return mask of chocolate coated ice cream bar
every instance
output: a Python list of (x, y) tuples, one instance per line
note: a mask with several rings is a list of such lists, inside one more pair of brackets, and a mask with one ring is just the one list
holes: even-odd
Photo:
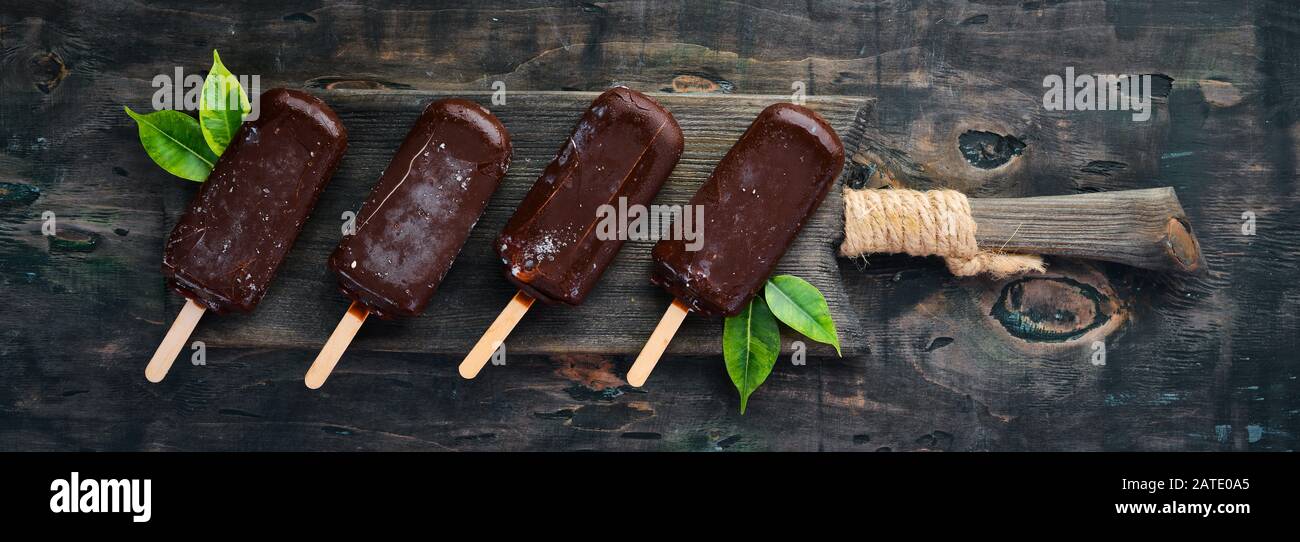
[(704, 224), (701, 247), (689, 252), (685, 240), (663, 239), (653, 249), (654, 268), (651, 280), (700, 314), (730, 316), (739, 313), (760, 289), (805, 222), (816, 210), (843, 167), (844, 155), (841, 142), (830, 126), (811, 110), (783, 102), (766, 108), (716, 167), (711, 176), (690, 201), (690, 205), (703, 207)]
[(335, 113), (323, 101), (300, 91), (273, 88), (260, 96), (260, 115), (256, 120), (243, 123), (171, 233), (165, 245), (162, 272), (169, 286), (186, 297), (188, 301), (146, 370), (146, 377), (156, 382), (161, 380), (204, 310), (210, 309), (218, 313), (253, 311), (264, 295), (275, 273), (296, 238), (347, 148), (347, 132)]
[(442, 99), (426, 106), (358, 214), (355, 233), (342, 241), (328, 263), (339, 279), (340, 288), (353, 302), (305, 376), (305, 384), (313, 390), (323, 385), (368, 314), (373, 313), (383, 318), (420, 315), (433, 296), (506, 173), (512, 156), (509, 132), (490, 112), (471, 102), (459, 99)]
[(498, 238), (497, 249), (505, 264), (507, 277), (526, 294), (545, 302), (578, 305), (586, 298), (622, 245), (623, 239), (600, 239), (596, 231), (600, 205), (617, 205), (620, 198), (626, 198), (626, 205), (649, 205), (675, 166), (684, 147), (681, 131), (672, 115), (652, 99), (630, 89), (617, 86), (596, 98), (553, 160), (532, 187)]
[(347, 147), (347, 133), (337, 116), (322, 101), (301, 91), (274, 89), (262, 94), (260, 118), (243, 124), (176, 225), (164, 247), (163, 274), (174, 289), (218, 313), (252, 311), (261, 300), (284, 256), (290, 249)]
[(691, 206), (703, 206), (702, 243), (692, 252), (683, 240), (662, 239), (653, 250), (654, 266), (651, 281), (669, 291), (675, 299), (627, 374), (630, 385), (642, 386), (688, 312), (728, 316), (738, 314), (759, 291), (803, 225), (820, 204), (844, 165), (843, 145), (830, 126), (813, 111), (797, 105), (782, 103), (766, 107), (721, 161), (690, 202)]
[(343, 292), (379, 317), (416, 316), (422, 312), (452, 264), (508, 169), (511, 156), (510, 136), (503, 125), (491, 113), (474, 103), (459, 99), (447, 99), (430, 103), (416, 122), (356, 217), (356, 233), (343, 239), (328, 263), (337, 275)]
[(624, 243), (623, 235), (601, 235), (597, 229), (603, 205), (622, 208), (650, 204), (681, 156), (684, 142), (679, 126), (671, 114), (648, 96), (620, 86), (598, 96), (581, 118), (573, 132), (527, 194), (497, 240), (496, 247), (504, 263), (508, 279), (520, 289), (460, 365), (461, 376), (474, 378), (536, 298), (548, 303), (581, 304)]

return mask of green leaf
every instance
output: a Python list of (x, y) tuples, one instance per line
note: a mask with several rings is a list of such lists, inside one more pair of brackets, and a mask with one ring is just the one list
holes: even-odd
[(243, 88), (236, 77), (223, 65), (216, 50), (213, 51), (213, 64), (204, 82), (200, 102), (199, 120), (203, 137), (207, 144), (216, 155), (221, 155), (229, 144), (242, 123), (243, 119), (252, 109)]
[(206, 180), (218, 157), (206, 145), (198, 122), (193, 118), (176, 110), (165, 110), (143, 115), (134, 112), (128, 107), (124, 107), (126, 113), (137, 122), (140, 142), (155, 163), (173, 175), (193, 181), (202, 182)]
[(724, 359), (728, 373), (740, 393), (740, 413), (744, 414), (749, 396), (763, 383), (772, 370), (780, 350), (780, 336), (777, 322), (761, 297), (755, 297), (740, 314), (725, 319), (723, 341)]
[(833, 346), (840, 354), (840, 346), (835, 326), (831, 318), (828, 305), (824, 297), (816, 287), (804, 280), (792, 275), (782, 275), (770, 278), (765, 287), (764, 296), (773, 314), (788, 326), (812, 340)]

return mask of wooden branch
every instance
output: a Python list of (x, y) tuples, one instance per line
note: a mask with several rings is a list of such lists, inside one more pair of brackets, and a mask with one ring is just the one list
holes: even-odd
[(976, 240), (981, 248), (1017, 253), (1052, 255), (1117, 262), (1136, 267), (1161, 271), (1196, 272), (1204, 269), (1204, 261), (1196, 238), (1173, 189), (1160, 188), (1060, 196), (1021, 198), (970, 198), (972, 214), (978, 226)]

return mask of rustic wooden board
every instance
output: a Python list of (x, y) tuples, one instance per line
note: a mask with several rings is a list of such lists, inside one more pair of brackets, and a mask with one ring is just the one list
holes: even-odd
[[(424, 315), (418, 318), (368, 321), (349, 349), (462, 354), (468, 351), (514, 293), (493, 250), (492, 242), (597, 92), (508, 92), (506, 104), (491, 106), (490, 93), (473, 92), (333, 90), (316, 92), (339, 113), (349, 131), (349, 151), (258, 309), (250, 315), (208, 316), (193, 337), (218, 347), (320, 347), (349, 305), (324, 263), (340, 239), (343, 212), (357, 211), (424, 105), (449, 95), (471, 98), (490, 108), (511, 132), (514, 152), (511, 169)], [(584, 353), (623, 354), (639, 352), (672, 297), (649, 283), (651, 241), (628, 241), (586, 302), (578, 307), (539, 305), (519, 324), (507, 342), (508, 353)], [(789, 96), (693, 95), (655, 95), (677, 118), (685, 138), (684, 155), (655, 202), (661, 204), (685, 204), (759, 112), (772, 103), (789, 100)], [(818, 286), (826, 295), (846, 354), (855, 353), (862, 341), (856, 313), (849, 311), (835, 254), (842, 232), (842, 203), (837, 182), (775, 271), (799, 275)], [(855, 149), (870, 110), (870, 100), (831, 96), (807, 101), (844, 137), (846, 149)], [(679, 331), (667, 352), (679, 354), (721, 354), (722, 319), (695, 315)], [(181, 185), (163, 198), (169, 227), (193, 195), (194, 187)], [(807, 341), (817, 354), (834, 354), (830, 348)], [(169, 311), (179, 311), (181, 297), (168, 297)], [(118, 143), (129, 153), (133, 142)]]

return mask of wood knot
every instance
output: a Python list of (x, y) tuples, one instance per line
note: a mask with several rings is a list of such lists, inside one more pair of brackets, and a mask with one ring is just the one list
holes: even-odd
[(1210, 105), (1216, 107), (1225, 108), (1234, 106), (1240, 103), (1243, 98), (1239, 89), (1229, 82), (1210, 79), (1203, 79), (1196, 82), (1201, 91), (1204, 101)]
[(958, 149), (969, 164), (980, 169), (995, 169), (1007, 163), (1017, 156), (1021, 155), (1027, 144), (1014, 136), (1008, 135), (1002, 135), (987, 131), (969, 130), (958, 136)]
[(555, 371), (558, 376), (587, 385), (603, 387), (621, 385), (624, 381), (613, 374), (614, 364), (607, 357), (589, 354), (562, 354), (551, 357), (557, 366)]
[(680, 74), (673, 78), (670, 87), (664, 90), (674, 93), (730, 93), (734, 89), (734, 85), (728, 81), (715, 79), (707, 76), (696, 74)]
[(1118, 313), (1118, 304), (1110, 297), (1091, 285), (1066, 277), (1026, 277), (1008, 283), (1002, 290), (990, 313), (1011, 335), (1032, 342), (1063, 342), (1079, 338), (1088, 332), (1106, 324)]
[(1196, 272), (1202, 267), (1203, 260), (1198, 241), (1191, 231), (1190, 223), (1179, 217), (1172, 217), (1167, 221), (1165, 244), (1166, 253), (1186, 272)]
[(38, 199), (40, 194), (39, 188), (31, 185), (18, 183), (0, 182), (0, 208), (23, 206), (29, 205)]
[(102, 238), (98, 233), (74, 228), (60, 227), (56, 235), (48, 236), (48, 245), (51, 252), (91, 252), (97, 247)]
[(582, 11), (588, 13), (595, 13), (603, 16), (608, 14), (608, 10), (601, 6), (594, 3), (588, 2), (581, 2), (580, 5)]
[(34, 53), (29, 59), (27, 64), (28, 74), (35, 87), (43, 93), (48, 94), (60, 85), (60, 84), (70, 73), (63, 59), (58, 53), (51, 51)]
[(869, 151), (855, 153), (846, 163), (844, 177), (846, 186), (852, 189), (877, 189), (886, 187), (902, 189), (907, 187), (896, 180), (894, 173), (890, 171), (885, 163)]

